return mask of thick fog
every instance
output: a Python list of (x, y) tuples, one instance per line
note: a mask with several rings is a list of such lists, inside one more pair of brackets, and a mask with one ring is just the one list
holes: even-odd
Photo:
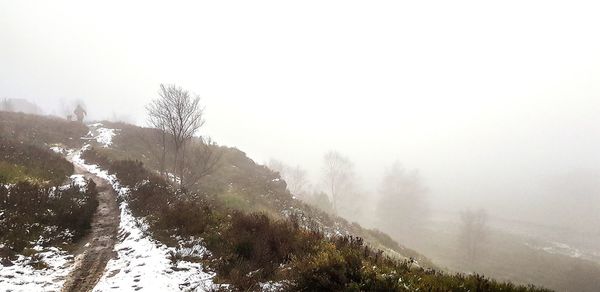
[(318, 185), (321, 181), (323, 154), (335, 149), (354, 162), (357, 185), (375, 201), (385, 171), (397, 160), (407, 169), (418, 169), (433, 214), (458, 211), (468, 208), (485, 208), (491, 216), (596, 231), (600, 218), (600, 47), (600, 7), (595, 3), (551, 3), (547, 1), (455, 2), (418, 1), (413, 3), (344, 1), (258, 2), (154, 2), (2, 1), (0, 5), (0, 98), (24, 98), (36, 103), (46, 113), (64, 116), (78, 99), (85, 104), (90, 119), (112, 119), (145, 125), (145, 105), (157, 95), (159, 83), (174, 83), (199, 94), (206, 109), (206, 125), (201, 131), (219, 143), (240, 148), (256, 161), (264, 164), (272, 158), (307, 169), (311, 183)]

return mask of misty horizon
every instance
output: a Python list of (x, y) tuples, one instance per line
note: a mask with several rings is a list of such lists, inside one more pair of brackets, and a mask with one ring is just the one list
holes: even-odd
[[(600, 4), (590, 1), (430, 1), (420, 2), (302, 1), (215, 2), (107, 1), (95, 3), (68, 1), (0, 1), (0, 153), (0, 226), (0, 256), (0, 286), (25, 283), (6, 271), (48, 268), (28, 251), (63, 235), (73, 250), (113, 252), (93, 258), (100, 270), (87, 276), (91, 288), (111, 287), (114, 278), (128, 284), (130, 274), (114, 264), (133, 263), (142, 258), (118, 254), (119, 243), (144, 254), (137, 242), (150, 242), (156, 275), (176, 291), (185, 277), (201, 277), (195, 283), (226, 289), (278, 291), (283, 287), (314, 287), (313, 269), (337, 267), (332, 259), (346, 259), (340, 266), (352, 271), (354, 260), (379, 270), (345, 286), (387, 283), (388, 275), (399, 276), (389, 287), (421, 290), (474, 285), (471, 276), (480, 274), (493, 279), (560, 290), (596, 291), (600, 282), (600, 43)], [(48, 287), (68, 287), (82, 269), (66, 270), (67, 264), (51, 268)], [(184, 260), (188, 243), (192, 258), (215, 261), (189, 263), (193, 270), (170, 268)], [(402, 279), (420, 281), (429, 268), (443, 272), (416, 286), (400, 286)], [(66, 244), (46, 254), (74, 265)], [(44, 193), (48, 204), (26, 199)], [(77, 236), (96, 244), (107, 238), (100, 246), (82, 245)], [(399, 261), (393, 264), (380, 260), (383, 254)], [(48, 217), (18, 217), (24, 212)], [(51, 189), (47, 187), (68, 181), (69, 185)]]
[[(219, 143), (240, 148), (260, 164), (274, 158), (307, 168), (312, 182), (317, 184), (324, 152), (335, 149), (354, 161), (363, 191), (377, 197), (377, 187), (386, 168), (397, 160), (408, 169), (418, 169), (430, 191), (429, 195), (435, 209), (450, 211), (483, 207), (498, 216), (539, 222), (556, 218), (552, 224), (565, 226), (578, 225), (569, 204), (559, 204), (538, 210), (544, 198), (579, 196), (568, 177), (577, 172), (590, 179), (584, 195), (598, 205), (600, 162), (600, 129), (596, 111), (600, 104), (599, 39), (587, 37), (600, 24), (591, 10), (575, 6), (523, 4), (518, 10), (511, 9), (516, 3), (480, 4), (483, 14), (475, 15), (457, 5), (447, 5), (448, 12), (416, 5), (365, 6), (357, 3), (345, 4), (337, 22), (328, 22), (329, 13), (342, 7), (332, 3), (322, 6), (323, 11), (310, 11), (295, 5), (302, 13), (269, 14), (258, 5), (246, 5), (220, 20), (209, 14), (226, 8), (217, 5), (145, 5), (135, 23), (126, 14), (139, 6), (130, 3), (115, 11), (104, 5), (58, 16), (62, 8), (78, 3), (45, 4), (22, 2), (3, 5), (0, 35), (6, 44), (1, 47), (0, 98), (24, 98), (39, 104), (47, 114), (64, 116), (64, 108), (79, 100), (87, 106), (90, 120), (120, 120), (146, 126), (144, 107), (156, 94), (159, 83), (176, 83), (202, 96), (208, 122), (200, 135), (210, 136)], [(165, 10), (177, 16), (159, 24), (153, 21)], [(429, 11), (431, 15), (422, 19), (405, 10)], [(179, 40), (177, 46), (160, 41), (165, 35)], [(562, 191), (548, 189), (551, 181), (561, 181)], [(108, 14), (111, 21), (96, 25)], [(310, 24), (299, 21), (310, 15)], [(251, 18), (264, 19), (257, 22), (244, 21)], [(501, 13), (492, 15), (490, 9), (498, 9)], [(365, 20), (353, 22), (358, 14)], [(511, 23), (500, 21), (510, 15)], [(542, 7), (544, 13), (533, 12)], [(453, 23), (446, 19), (462, 19)]]

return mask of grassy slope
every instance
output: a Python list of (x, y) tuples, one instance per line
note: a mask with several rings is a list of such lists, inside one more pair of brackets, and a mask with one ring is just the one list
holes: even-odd
[(97, 206), (95, 185), (91, 181), (84, 192), (77, 186), (70, 186), (57, 189), (57, 187), (65, 183), (74, 170), (73, 165), (63, 157), (48, 149), (49, 145), (58, 143), (75, 145), (82, 133), (86, 133), (85, 126), (73, 124), (62, 120), (15, 113), (0, 112), (0, 244), (4, 246), (0, 251), (0, 256), (5, 264), (18, 253), (29, 255), (36, 252), (31, 249), (34, 245), (51, 246), (60, 246), (68, 248), (86, 233), (90, 226), (92, 216)]

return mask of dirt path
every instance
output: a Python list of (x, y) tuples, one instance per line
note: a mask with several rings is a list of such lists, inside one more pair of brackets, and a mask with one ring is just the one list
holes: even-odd
[(62, 290), (63, 292), (80, 291), (91, 291), (102, 276), (107, 263), (112, 258), (117, 256), (113, 249), (115, 244), (119, 225), (120, 215), (115, 193), (111, 185), (105, 180), (93, 175), (79, 167), (75, 166), (76, 174), (83, 174), (86, 178), (91, 179), (96, 183), (98, 191), (98, 197), (99, 205), (93, 217), (90, 234), (82, 240), (82, 245), (77, 249), (73, 270), (66, 280)]

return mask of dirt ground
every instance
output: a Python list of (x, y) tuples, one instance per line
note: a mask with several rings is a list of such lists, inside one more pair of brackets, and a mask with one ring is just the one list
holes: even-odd
[(83, 174), (86, 178), (91, 179), (96, 183), (98, 191), (98, 197), (99, 205), (94, 215), (90, 233), (82, 242), (75, 254), (76, 255), (73, 270), (66, 280), (62, 290), (63, 292), (82, 291), (92, 291), (96, 284), (102, 276), (108, 261), (116, 256), (114, 250), (120, 219), (120, 214), (116, 198), (116, 194), (109, 182), (99, 177), (95, 176), (76, 166), (76, 174)]

